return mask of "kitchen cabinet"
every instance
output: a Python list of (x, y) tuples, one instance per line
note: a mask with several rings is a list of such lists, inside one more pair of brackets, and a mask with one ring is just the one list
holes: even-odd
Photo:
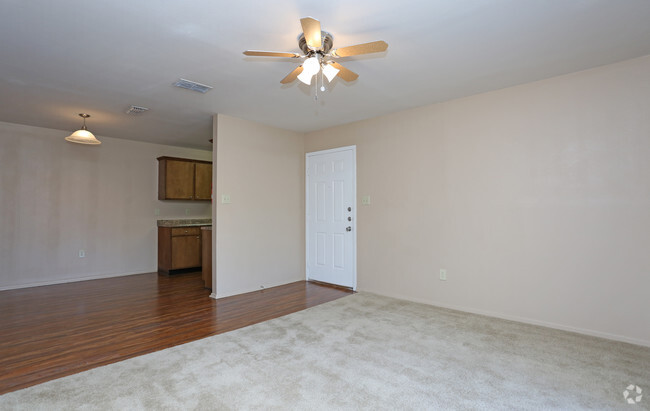
[(202, 256), (202, 279), (203, 279), (205, 288), (212, 289), (212, 226), (205, 226), (201, 228)]
[(163, 156), (157, 158), (159, 165), (158, 188), (158, 200), (164, 200), (210, 201), (212, 189), (212, 162), (197, 160)]
[(208, 162), (195, 162), (195, 169), (194, 176), (195, 174), (194, 191), (194, 200), (201, 200), (210, 201), (212, 194), (212, 163)]
[(173, 270), (176, 270), (201, 267), (201, 238), (200, 227), (196, 226), (174, 227), (164, 227), (158, 226), (158, 271), (168, 274)]

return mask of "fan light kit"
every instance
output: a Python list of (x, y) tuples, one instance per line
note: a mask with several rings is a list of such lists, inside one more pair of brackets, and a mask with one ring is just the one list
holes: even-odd
[(243, 55), (252, 56), (298, 58), (305, 60), (281, 81), (282, 85), (293, 82), (296, 78), (306, 85), (311, 85), (314, 75), (321, 74), (321, 91), (325, 90), (322, 77), (327, 78), (328, 82), (332, 82), (337, 76), (348, 82), (356, 80), (358, 75), (332, 59), (386, 51), (389, 45), (383, 41), (377, 41), (350, 46), (332, 50), (333, 42), (332, 35), (321, 30), (320, 22), (312, 17), (301, 18), (303, 32), (298, 38), (299, 47), (303, 53), (261, 51), (251, 50), (244, 51)]

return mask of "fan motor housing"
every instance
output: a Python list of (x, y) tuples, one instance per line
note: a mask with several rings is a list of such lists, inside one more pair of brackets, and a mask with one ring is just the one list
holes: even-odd
[[(333, 36), (329, 33), (321, 30), (321, 47), (320, 51), (324, 54), (327, 54), (331, 49), (333, 45)], [(305, 36), (302, 32), (298, 38), (299, 47), (305, 55), (311, 55), (315, 50), (310, 50), (306, 43)]]

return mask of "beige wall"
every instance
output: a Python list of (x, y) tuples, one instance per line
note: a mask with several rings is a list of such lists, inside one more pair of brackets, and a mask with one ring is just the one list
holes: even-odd
[[(216, 298), (257, 290), (304, 279), (304, 153), (303, 134), (275, 128), (219, 114), (216, 118), (215, 150), (212, 162), (216, 164), (216, 186), (214, 194), (216, 205), (216, 220), (212, 222), (216, 237), (215, 254)], [(230, 194), (231, 204), (221, 204), (221, 194)]]
[[(358, 286), (360, 290), (650, 345), (650, 274), (650, 115), (650, 56), (578, 73), (403, 112), (304, 135), (222, 115), (216, 116), (215, 129), (215, 254), (216, 297), (222, 297), (304, 279), (304, 152), (356, 144), (359, 205), (362, 195), (370, 195), (372, 204), (358, 209)], [(156, 201), (157, 156), (166, 155), (208, 159), (212, 153), (103, 137), (101, 147), (86, 147), (63, 142), (66, 132), (0, 122), (0, 289), (150, 271), (156, 269), (156, 218), (173, 217), (210, 216), (210, 205)], [(439, 268), (448, 269), (448, 281), (438, 281)], [(231, 194), (232, 204), (220, 204), (220, 194)], [(81, 248), (87, 250), (85, 259), (76, 257)]]
[[(69, 132), (0, 122), (0, 289), (4, 289), (146, 272), (157, 271), (157, 252), (156, 219), (171, 217), (186, 217), (185, 210), (189, 210), (189, 216), (211, 217), (210, 204), (157, 201), (157, 156), (166, 155), (209, 160), (212, 152), (138, 142), (99, 136), (102, 146), (92, 147), (68, 143), (63, 139)], [(86, 258), (78, 258), (79, 249), (85, 249)], [(154, 215), (155, 209), (160, 209), (160, 216)]]
[[(438, 305), (568, 329), (650, 346), (650, 158), (650, 56), (578, 73), (367, 120), (306, 135), (305, 152), (357, 144), (358, 210), (358, 289)], [(448, 281), (439, 281), (439, 268), (448, 269)], [(362, 195), (371, 195), (371, 206), (360, 205)]]

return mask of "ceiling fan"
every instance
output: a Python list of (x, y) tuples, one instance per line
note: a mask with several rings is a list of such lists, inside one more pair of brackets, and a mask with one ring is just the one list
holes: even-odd
[(385, 51), (389, 45), (383, 41), (377, 41), (333, 49), (333, 38), (331, 34), (321, 30), (320, 22), (311, 16), (300, 19), (303, 31), (298, 40), (299, 47), (303, 54), (288, 52), (280, 52), (249, 50), (242, 52), (248, 56), (283, 57), (304, 59), (303, 63), (281, 80), (282, 84), (292, 83), (296, 78), (310, 86), (313, 76), (321, 72), (330, 82), (337, 76), (346, 81), (355, 81), (359, 75), (332, 60), (336, 58), (353, 56)]

